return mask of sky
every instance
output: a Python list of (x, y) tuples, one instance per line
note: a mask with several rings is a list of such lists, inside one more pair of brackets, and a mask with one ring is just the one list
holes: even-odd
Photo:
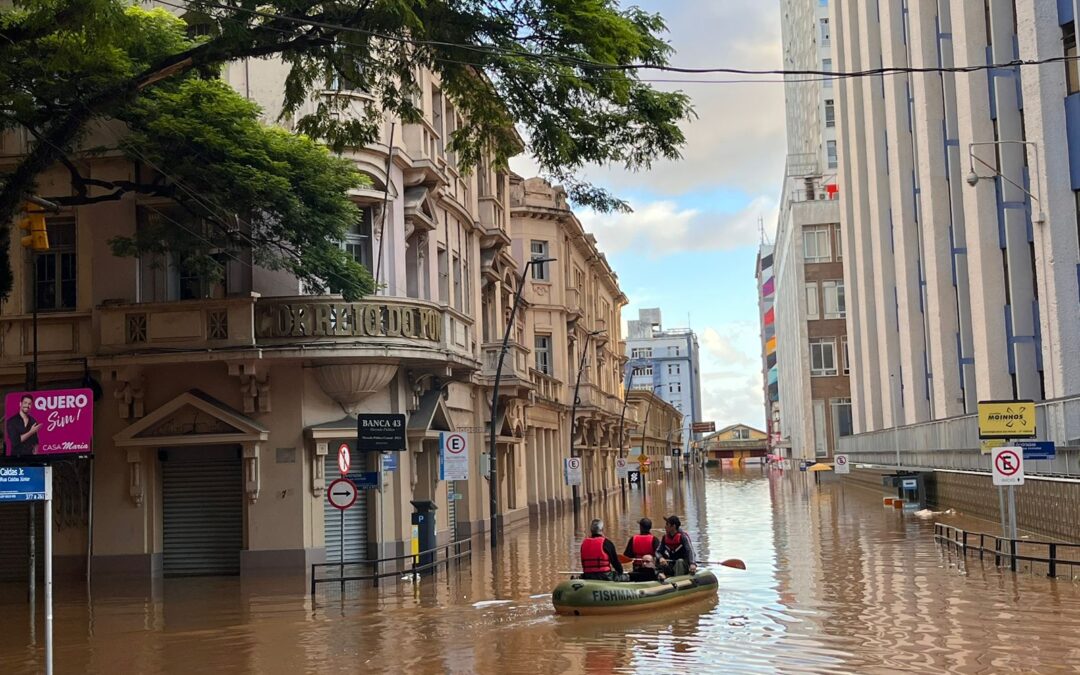
[[(701, 347), (703, 421), (715, 421), (717, 428), (741, 422), (764, 430), (760, 345), (754, 265), (760, 240), (759, 219), (770, 237), (775, 230), (785, 151), (783, 89), (781, 84), (657, 84), (657, 88), (681, 89), (691, 96), (698, 118), (683, 126), (688, 141), (680, 161), (655, 163), (649, 172), (631, 173), (615, 168), (594, 168), (585, 175), (630, 202), (632, 214), (602, 214), (584, 210), (576, 211), (586, 229), (596, 235), (600, 249), (607, 255), (630, 302), (623, 310), (623, 322), (637, 318), (638, 308), (660, 307), (664, 328), (694, 328)], [(641, 7), (664, 15), (675, 52), (671, 64), (690, 67), (726, 66), (765, 69), (782, 67), (779, 0), (639, 0)], [(527, 158), (512, 165), (519, 173), (531, 174)], [(674, 74), (655, 74), (657, 78), (694, 77)]]

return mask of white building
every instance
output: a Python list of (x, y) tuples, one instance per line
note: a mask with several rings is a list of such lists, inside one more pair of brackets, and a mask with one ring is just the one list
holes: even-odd
[[(848, 279), (855, 428), (866, 431), (971, 413), (980, 399), (1052, 399), (1080, 393), (1080, 327), (1077, 208), (1080, 191), (1080, 76), (1076, 60), (1033, 66), (988, 68), (964, 74), (933, 72), (837, 80), (844, 262)], [(985, 65), (1076, 55), (1075, 0), (990, 0), (986, 2), (910, 2), (883, 0), (877, 3), (841, 3), (832, 8), (831, 23), (838, 70), (853, 71), (881, 66), (926, 68)]]
[[(833, 80), (791, 75), (785, 85), (788, 153), (776, 239), (771, 257), (775, 300), (771, 318), (766, 309), (762, 319), (765, 335), (771, 320), (776, 335), (772, 344), (765, 338), (766, 392), (775, 381), (779, 400), (770, 410), (770, 432), (780, 453), (806, 460), (833, 455), (840, 436), (852, 433), (850, 392), (847, 378), (845, 282), (841, 254), (839, 192), (835, 118), (835, 86)], [(832, 70), (830, 10), (824, 0), (783, 0), (782, 7), (785, 69), (794, 70)], [(759, 261), (758, 280), (763, 294), (767, 281)]]
[(639, 319), (628, 321), (626, 347), (629, 360), (626, 367), (628, 388), (653, 390), (683, 415), (683, 430), (682, 437), (687, 445), (694, 437), (690, 431), (693, 422), (702, 421), (699, 352), (699, 346), (696, 334), (688, 328), (662, 330), (660, 309), (655, 308), (639, 310)]

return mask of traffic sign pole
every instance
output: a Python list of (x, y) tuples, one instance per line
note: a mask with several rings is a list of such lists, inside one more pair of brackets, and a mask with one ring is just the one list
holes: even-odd
[(51, 467), (46, 467), (46, 489), (44, 535), (45, 539), (45, 559), (44, 563), (45, 587), (46, 675), (52, 675), (53, 671), (53, 586), (52, 563), (52, 534), (53, 504), (51, 492)]

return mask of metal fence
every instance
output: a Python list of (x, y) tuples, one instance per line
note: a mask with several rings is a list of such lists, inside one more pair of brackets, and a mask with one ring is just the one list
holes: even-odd
[(995, 566), (1002, 567), (1008, 566), (1011, 571), (1026, 571), (1032, 573), (1043, 573), (1052, 578), (1060, 577), (1073, 578), (1080, 565), (1080, 544), (1022, 539), (1009, 539), (986, 533), (968, 531), (941, 523), (935, 523), (935, 539), (947, 552), (958, 556), (957, 563), (966, 564), (968, 557), (977, 555), (980, 560), (994, 559)]
[[(380, 579), (410, 575), (414, 581), (425, 572), (434, 571), (440, 566), (447, 567), (463, 558), (471, 558), (472, 550), (472, 539), (464, 539), (417, 553), (370, 560), (365, 559), (341, 561), (330, 563), (316, 563), (311, 565), (310, 592), (314, 598), (318, 584), (336, 583), (340, 585), (343, 591), (347, 582), (370, 581), (378, 588)], [(420, 563), (430, 555), (431, 562)], [(361, 573), (352, 573), (358, 569)]]
[[(914, 469), (948, 469), (990, 472), (989, 455), (981, 455), (977, 415), (966, 415), (946, 419), (864, 433), (840, 438), (838, 452), (849, 454), (853, 463)], [(1080, 477), (1080, 396), (1036, 403), (1037, 439), (1053, 441), (1058, 447), (1057, 456), (1051, 460), (1037, 460), (1026, 463), (1025, 474), (1041, 476)]]

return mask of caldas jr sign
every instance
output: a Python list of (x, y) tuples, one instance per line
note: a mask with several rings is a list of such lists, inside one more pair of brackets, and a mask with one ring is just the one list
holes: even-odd
[(55, 390), (8, 393), (5, 399), (5, 457), (17, 458), (52, 457), (67, 455), (86, 455), (92, 452), (93, 426), (93, 392), (89, 389), (62, 389)]

